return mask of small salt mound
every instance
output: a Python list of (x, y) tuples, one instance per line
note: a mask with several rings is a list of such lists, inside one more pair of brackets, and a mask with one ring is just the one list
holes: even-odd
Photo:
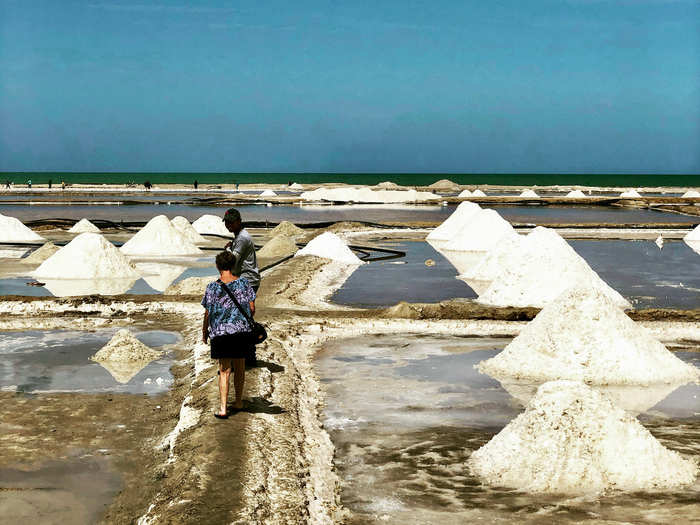
[(433, 241), (450, 241), (456, 235), (458, 231), (465, 227), (475, 218), (477, 213), (482, 211), (481, 207), (477, 204), (470, 202), (462, 202), (448, 218), (444, 221), (427, 236), (427, 239)]
[(502, 352), (478, 365), (479, 371), (492, 376), (539, 382), (558, 379), (580, 380), (590, 384), (638, 385), (691, 381), (698, 378), (700, 372), (693, 366), (685, 363), (670, 352), (644, 328), (634, 322), (607, 296), (597, 289), (576, 287), (568, 290), (541, 311)]
[(302, 193), (300, 197), (305, 200), (310, 201), (355, 202), (360, 203), (396, 203), (422, 201), (431, 200), (441, 198), (437, 195), (429, 192), (419, 192), (415, 190), (396, 191), (394, 190), (381, 190), (375, 191), (369, 188), (334, 188), (330, 189), (322, 188), (315, 189), (317, 190)]
[(45, 241), (45, 239), (33, 231), (16, 218), (7, 216), (0, 214), (0, 242), (13, 243)]
[(628, 491), (668, 489), (692, 484), (697, 474), (697, 466), (677, 453), (666, 448), (634, 418), (612, 403), (608, 398), (579, 382), (567, 381), (554, 381), (542, 385), (525, 410), (487, 443), (470, 456), (468, 463), (472, 473), (491, 485), (502, 486), (534, 492), (576, 494), (597, 493), (610, 489)]
[(201, 250), (188, 240), (177, 230), (173, 226), (168, 218), (164, 214), (153, 218), (127, 242), (120, 249), (122, 253), (130, 255), (157, 256), (188, 255), (201, 254)]
[(260, 197), (273, 197), (278, 195), (273, 191), (269, 189), (267, 189), (260, 193)]
[(700, 198), (700, 192), (699, 192), (695, 190), (688, 190), (681, 196), (684, 198)]
[(456, 191), (459, 189), (459, 185), (454, 182), (447, 179), (442, 179), (428, 186), (428, 187), (432, 189), (447, 191)]
[(200, 234), (211, 234), (229, 237), (234, 236), (226, 228), (222, 219), (222, 217), (208, 214), (201, 217), (192, 223), (193, 228)]
[(483, 190), (477, 189), (472, 192), (472, 196), (475, 197), (484, 197), (488, 196), (482, 191)]
[(458, 197), (463, 197), (461, 198), (467, 197), (471, 197), (472, 195), (471, 191), (467, 189), (463, 189), (459, 194)]
[(100, 278), (108, 280), (113, 279), (138, 279), (139, 275), (135, 269), (121, 252), (101, 235), (96, 233), (82, 233), (43, 262), (33, 273), (34, 278), (49, 279), (82, 279), (86, 280)]
[(391, 190), (399, 189), (400, 187), (399, 185), (391, 181), (384, 181), (376, 185), (376, 187), (380, 189)]
[(119, 329), (107, 344), (103, 347), (94, 355), (90, 359), (98, 362), (109, 361), (127, 363), (125, 362), (151, 361), (160, 357), (162, 353), (147, 346), (140, 341), (127, 329)]
[(195, 244), (201, 244), (209, 242), (197, 232), (186, 218), (182, 216), (177, 216), (171, 220), (171, 223), (175, 229), (179, 231), (183, 236), (191, 242)]
[(508, 235), (517, 235), (508, 221), (504, 220), (496, 211), (490, 209), (486, 209), (473, 216), (462, 228), (457, 231), (448, 244), (444, 245), (444, 249), (448, 251), (462, 251), (485, 252), (491, 249), (504, 237)]
[(619, 197), (628, 198), (638, 198), (642, 196), (635, 190), (630, 190), (628, 191), (622, 192)]
[(520, 197), (527, 198), (539, 198), (539, 195), (534, 191), (530, 189), (525, 189), (520, 195)]
[(304, 188), (302, 185), (295, 182), (289, 186), (289, 189), (299, 191), (299, 190), (303, 190)]
[(304, 248), (296, 252), (295, 257), (306, 255), (310, 255), (333, 260), (349, 264), (364, 264), (348, 247), (338, 236), (331, 232), (326, 232), (312, 239)]
[(292, 223), (288, 221), (282, 221), (274, 228), (270, 232), (272, 237), (279, 235), (283, 235), (294, 238), (305, 233), (303, 229), (298, 227)]
[(503, 265), (491, 284), (479, 297), (478, 302), (495, 306), (536, 307), (543, 307), (574, 284), (599, 290), (621, 308), (631, 308), (630, 303), (602, 280), (562, 237), (553, 230), (542, 227), (537, 227), (523, 239), (520, 249), (504, 260)]
[(87, 219), (85, 217), (79, 221), (72, 227), (67, 231), (70, 233), (100, 233), (100, 229), (97, 227)]
[(33, 252), (27, 257), (21, 260), (20, 262), (28, 264), (40, 264), (46, 260), (60, 249), (51, 242), (47, 242), (42, 246), (38, 249)]
[(687, 234), (684, 238), (685, 241), (700, 241), (700, 225), (697, 225), (692, 231)]
[(293, 239), (285, 235), (280, 234), (271, 238), (261, 249), (257, 251), (257, 257), (282, 257), (294, 254), (298, 249)]
[(584, 193), (580, 190), (573, 190), (566, 194), (566, 198), (584, 198), (586, 197)]

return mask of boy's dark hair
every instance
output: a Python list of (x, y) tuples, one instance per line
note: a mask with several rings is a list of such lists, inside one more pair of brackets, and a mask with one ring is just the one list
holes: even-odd
[(227, 251), (221, 251), (216, 257), (215, 261), (216, 267), (219, 272), (227, 270), (232, 271), (236, 261), (235, 257), (231, 252)]

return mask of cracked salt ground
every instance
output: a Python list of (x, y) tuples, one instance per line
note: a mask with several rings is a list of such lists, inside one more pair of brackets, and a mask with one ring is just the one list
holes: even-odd
[[(335, 463), (341, 479), (341, 502), (352, 512), (348, 523), (463, 523), (475, 521), (513, 523), (577, 523), (583, 520), (625, 522), (643, 521), (689, 523), (700, 513), (700, 481), (685, 489), (664, 493), (608, 494), (598, 498), (532, 495), (520, 491), (485, 487), (469, 473), (466, 462), (472, 452), (481, 446), (523, 410), (520, 401), (510, 396), (498, 382), (476, 372), (471, 365), (497, 353), (509, 340), (501, 338), (470, 338), (397, 334), (339, 340), (326, 344), (317, 356), (316, 369), (326, 390), (323, 422), (336, 448)], [(639, 416), (640, 421), (667, 447), (695, 457), (700, 453), (700, 418), (692, 412), (699, 412), (698, 385), (688, 385), (678, 389)], [(675, 354), (684, 360), (697, 364), (698, 354), (693, 351)], [(629, 396), (643, 395), (629, 390)]]
[(0, 389), (27, 393), (48, 392), (117, 392), (137, 394), (153, 394), (166, 391), (172, 382), (170, 370), (172, 359), (167, 355), (171, 348), (181, 340), (179, 334), (173, 332), (150, 330), (134, 332), (138, 339), (149, 347), (166, 351), (163, 357), (149, 363), (139, 370), (132, 370), (124, 377), (125, 371), (106, 368), (89, 359), (114, 336), (114, 330), (101, 330), (93, 332), (48, 330), (44, 331), (0, 332)]

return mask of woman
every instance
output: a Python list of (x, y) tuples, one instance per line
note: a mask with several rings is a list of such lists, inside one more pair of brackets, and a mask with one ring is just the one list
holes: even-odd
[(245, 373), (245, 356), (253, 350), (249, 340), (251, 327), (245, 316), (231, 298), (229, 291), (250, 317), (254, 315), (256, 294), (247, 280), (232, 273), (235, 262), (235, 257), (232, 253), (224, 251), (216, 256), (216, 266), (221, 278), (208, 285), (201, 303), (206, 308), (202, 329), (202, 335), (205, 345), (211, 337), (211, 358), (219, 360), (219, 379), (220, 409), (214, 416), (221, 419), (228, 419), (227, 400), (229, 388), (229, 378), (233, 364), (235, 400), (234, 407), (236, 411), (243, 409), (242, 399)]

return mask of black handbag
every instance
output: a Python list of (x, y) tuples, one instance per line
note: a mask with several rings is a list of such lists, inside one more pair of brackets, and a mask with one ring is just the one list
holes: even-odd
[(265, 326), (255, 321), (241, 306), (233, 294), (228, 288), (226, 284), (219, 280), (223, 288), (246, 319), (251, 327), (250, 338), (249, 343), (255, 345), (261, 343), (267, 339), (268, 335)]

